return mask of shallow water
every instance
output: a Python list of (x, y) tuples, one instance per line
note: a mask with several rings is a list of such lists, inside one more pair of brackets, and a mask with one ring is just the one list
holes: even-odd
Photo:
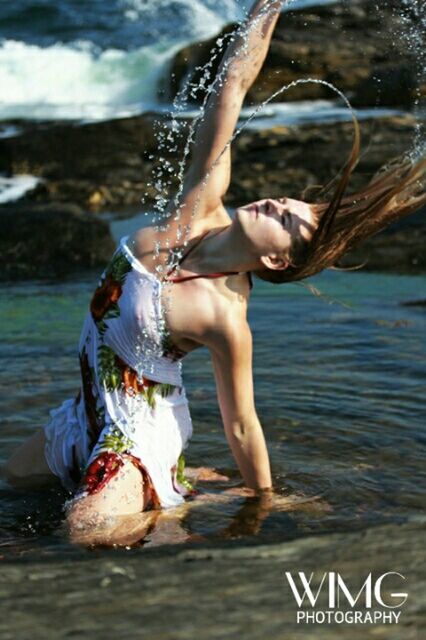
[[(332, 303), (316, 297), (299, 284), (276, 287), (256, 280), (249, 311), (254, 340), (254, 368), (256, 407), (267, 438), (276, 490), (284, 495), (322, 495), (321, 500), (300, 510), (272, 512), (260, 523), (254, 502), (238, 498), (229, 504), (214, 504), (196, 509), (181, 523), (181, 531), (209, 541), (234, 537), (255, 542), (274, 541), (327, 531), (346, 531), (387, 521), (396, 522), (417, 516), (424, 508), (426, 455), (425, 410), (426, 370), (425, 349), (426, 307), (404, 307), (400, 303), (425, 298), (425, 277), (329, 272), (312, 280), (326, 295), (341, 301)], [(48, 419), (48, 411), (76, 392), (79, 381), (77, 345), (80, 328), (98, 273), (64, 283), (31, 283), (1, 286), (0, 309), (3, 330), (0, 377), (4, 392), (0, 400), (1, 430), (1, 461)], [(0, 483), (0, 554), (69, 553), (74, 551), (58, 529), (63, 517), (62, 507), (67, 492), (54, 489), (27, 491), (12, 490)], [(184, 373), (194, 425), (194, 434), (187, 452), (188, 466), (210, 466), (232, 476), (231, 485), (240, 480), (222, 429), (208, 352), (202, 349), (185, 358)], [(179, 541), (173, 532), (167, 542)]]

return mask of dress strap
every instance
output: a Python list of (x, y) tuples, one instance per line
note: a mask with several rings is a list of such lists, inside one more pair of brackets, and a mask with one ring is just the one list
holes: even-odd
[[(179, 259), (177, 264), (173, 267), (171, 268), (167, 274), (167, 279), (169, 279), (169, 276), (176, 271), (176, 269), (182, 265), (182, 263), (189, 255), (204, 239), (210, 232), (210, 228), (209, 230), (202, 234), (194, 244), (187, 249)], [(175, 282), (174, 278), (172, 281)]]
[[(183, 262), (188, 256), (202, 241), (212, 230), (208, 230), (202, 234), (183, 254), (178, 261), (177, 264), (170, 269), (167, 274), (167, 279), (174, 281), (181, 281), (181, 278), (171, 279), (168, 277), (176, 270), (178, 266), (181, 266)], [(224, 229), (220, 229), (217, 233), (219, 233)]]
[[(166, 277), (167, 281), (176, 283), (198, 278), (209, 278), (211, 279), (221, 277), (225, 275), (236, 275), (240, 273), (236, 271), (221, 272), (206, 274), (199, 274), (190, 276), (180, 277), (171, 278), (170, 275), (176, 270), (177, 266), (181, 266), (183, 262), (187, 257), (202, 241), (210, 232), (212, 230), (208, 230), (200, 236), (197, 240), (182, 256), (179, 260), (177, 264), (169, 270)], [(249, 281), (250, 289), (253, 287), (253, 284), (250, 271), (247, 273)], [(217, 234), (224, 230), (224, 227), (217, 232)]]

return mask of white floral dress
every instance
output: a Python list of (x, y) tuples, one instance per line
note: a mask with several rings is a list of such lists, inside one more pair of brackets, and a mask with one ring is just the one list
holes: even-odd
[(140, 468), (152, 491), (152, 507), (171, 507), (182, 503), (185, 496), (194, 492), (183, 471), (184, 463), (183, 452), (192, 434), (192, 424), (186, 394), (182, 381), (180, 361), (184, 354), (173, 346), (166, 330), (161, 300), (162, 283), (135, 258), (123, 238), (103, 274), (91, 301), (81, 334), (79, 348), (81, 387), (76, 398), (67, 400), (57, 409), (50, 412), (51, 420), (45, 425), (47, 462), (52, 472), (59, 477), (64, 487), (75, 493), (75, 497), (99, 491), (118, 471), (126, 455)]

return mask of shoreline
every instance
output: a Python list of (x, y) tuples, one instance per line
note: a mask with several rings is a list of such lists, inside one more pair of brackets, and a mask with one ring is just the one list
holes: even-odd
[[(201, 629), (205, 640), (227, 637), (260, 637), (259, 633), (273, 640), (285, 638), (309, 640), (323, 637), (323, 624), (297, 624), (297, 611), (312, 611), (308, 604), (299, 609), (286, 578), (286, 571), (296, 576), (298, 571), (314, 572), (313, 584), (316, 592), (324, 572), (338, 571), (352, 590), (363, 582), (371, 571), (375, 579), (389, 571), (400, 571), (406, 581), (401, 585), (408, 594), (407, 602), (398, 609), (398, 624), (327, 625), (327, 638), (352, 640), (378, 637), (415, 639), (426, 624), (422, 606), (422, 588), (425, 578), (424, 520), (420, 518), (402, 523), (381, 525), (346, 533), (329, 533), (262, 545), (247, 545), (238, 540), (219, 544), (189, 543), (184, 549), (171, 545), (149, 549), (119, 549), (90, 551), (90, 558), (95, 553), (97, 560), (88, 566), (89, 552), (75, 549), (68, 553), (46, 553), (43, 557), (25, 554), (22, 558), (3, 558), (0, 585), (3, 595), (4, 616), (0, 628), (9, 629), (12, 624), (15, 634), (44, 627), (43, 618), (48, 610), (50, 625), (60, 618), (62, 635), (73, 635), (83, 628), (90, 628), (92, 635), (104, 634), (118, 615), (115, 603), (120, 607), (119, 623), (121, 632), (130, 637), (139, 632), (141, 622), (157, 638), (175, 628), (178, 638), (198, 639)], [(314, 611), (328, 608), (322, 593)], [(51, 599), (52, 578), (55, 582), (56, 599)], [(355, 609), (367, 612), (361, 601)], [(167, 608), (168, 616), (160, 615)], [(205, 626), (206, 615), (211, 623)]]

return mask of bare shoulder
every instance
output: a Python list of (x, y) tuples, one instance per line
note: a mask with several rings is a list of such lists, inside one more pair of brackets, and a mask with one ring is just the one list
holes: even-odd
[(250, 295), (250, 286), (248, 277), (246, 273), (226, 276), (212, 280), (203, 280), (204, 294), (201, 298), (205, 303), (200, 311), (200, 329), (203, 333), (203, 343), (210, 347), (217, 346), (238, 342), (248, 329), (247, 312)]
[(231, 342), (241, 336), (247, 324), (247, 311), (250, 292), (250, 287), (247, 274), (243, 273), (212, 279), (200, 278), (180, 283), (172, 288), (172, 302), (169, 313), (169, 326), (177, 337), (189, 339), (200, 345), (204, 345), (210, 348), (222, 344)]

